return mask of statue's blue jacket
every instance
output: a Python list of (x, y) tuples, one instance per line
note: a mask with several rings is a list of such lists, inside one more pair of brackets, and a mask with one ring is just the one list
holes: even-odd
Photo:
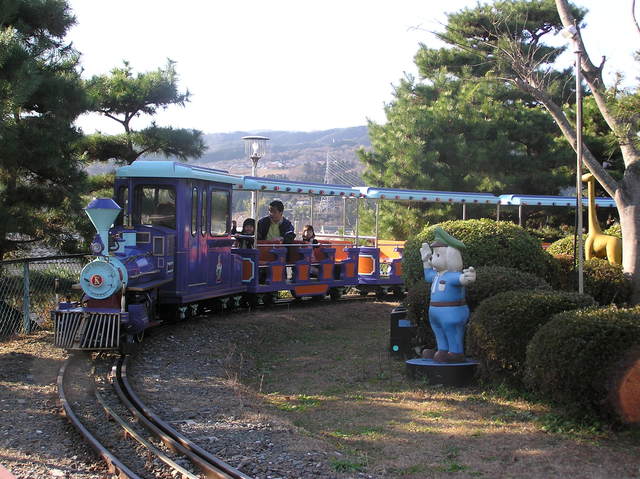
[(453, 302), (465, 300), (465, 290), (460, 281), (462, 273), (458, 272), (451, 272), (447, 271), (439, 274), (435, 269), (425, 268), (424, 273), (426, 282), (431, 283), (431, 302)]

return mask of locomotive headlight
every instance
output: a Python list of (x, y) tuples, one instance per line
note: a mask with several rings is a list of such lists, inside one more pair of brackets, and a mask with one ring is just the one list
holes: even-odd
[(95, 241), (90, 244), (90, 251), (95, 255), (97, 255), (101, 254), (104, 249), (104, 248), (103, 244), (99, 241)]

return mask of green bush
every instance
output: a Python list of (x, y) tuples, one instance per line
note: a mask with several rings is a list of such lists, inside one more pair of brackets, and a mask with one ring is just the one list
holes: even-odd
[(546, 226), (541, 228), (533, 228), (527, 227), (526, 230), (529, 234), (536, 238), (541, 242), (547, 243), (551, 243), (557, 241), (565, 236), (565, 232), (561, 228), (557, 228), (549, 226)]
[[(465, 266), (473, 266), (477, 268), (484, 266), (501, 266), (515, 268), (519, 270), (531, 273), (554, 284), (557, 279), (550, 277), (556, 274), (554, 259), (543, 250), (538, 240), (529, 235), (523, 228), (509, 222), (498, 222), (487, 219), (465, 220), (449, 221), (439, 224), (446, 232), (465, 243), (466, 249), (462, 252)], [(423, 278), (423, 269), (419, 250), (422, 243), (426, 241), (431, 242), (434, 236), (433, 231), (436, 225), (431, 225), (406, 242), (403, 257), (403, 268), (405, 283), (409, 286)]]
[(620, 223), (614, 223), (612, 226), (603, 231), (604, 233), (605, 234), (618, 237), (618, 238), (622, 238), (621, 226)]
[(485, 266), (477, 269), (477, 278), (475, 282), (466, 286), (467, 303), (472, 311), (484, 300), (497, 294), (502, 292), (527, 289), (530, 290), (550, 290), (551, 286), (544, 280), (530, 273), (523, 272), (514, 268), (499, 266)]
[[(584, 291), (595, 299), (599, 305), (616, 304), (620, 306), (629, 303), (632, 293), (632, 285), (630, 277), (624, 273), (622, 267), (618, 265), (611, 265), (605, 259), (593, 258), (583, 263), (583, 269)], [(555, 255), (556, 260), (561, 266), (559, 276), (560, 280), (558, 285), (560, 289), (575, 291), (578, 289), (578, 282), (577, 267), (573, 255)]]
[[(568, 255), (574, 258), (574, 237), (575, 236), (571, 235), (556, 241), (551, 244), (546, 250), (549, 254), (554, 255)], [(583, 242), (586, 238), (586, 235), (583, 235)]]
[(626, 421), (620, 414), (615, 399), (615, 393), (620, 384), (620, 377), (626, 370), (627, 362), (637, 358), (640, 341), (640, 308), (622, 309), (610, 306), (606, 308), (592, 308), (580, 311), (569, 311), (556, 315), (536, 332), (527, 349), (525, 382), (532, 389), (538, 391), (551, 400), (562, 404), (577, 415), (593, 415), (614, 422)]
[(469, 353), (480, 361), (480, 372), (486, 379), (503, 379), (521, 382), (524, 372), (527, 344), (536, 331), (555, 314), (564, 311), (592, 306), (595, 302), (590, 296), (567, 292), (533, 291), (511, 291), (498, 294), (483, 301), (473, 313), (467, 332), (467, 343)]
[(428, 319), (428, 309), (430, 301), (430, 285), (423, 280), (414, 284), (408, 288), (407, 294), (403, 303), (408, 311), (407, 315), (409, 319), (418, 325), (416, 343), (430, 348), (434, 348), (436, 343), (435, 338)]
[[(428, 237), (427, 233), (423, 231), (412, 237), (406, 240), (403, 252), (402, 265), (402, 273), (405, 285), (409, 290), (413, 285), (424, 281), (424, 270), (421, 258), (420, 251), (422, 243), (426, 242)], [(431, 240), (434, 238), (431, 235)]]
[[(632, 285), (630, 277), (624, 274), (622, 266), (609, 264), (608, 261), (597, 258), (593, 258), (583, 263), (584, 292), (594, 297), (597, 303), (601, 305), (615, 304), (619, 306), (625, 305), (630, 301), (632, 293)], [(577, 275), (573, 274), (572, 278), (574, 282), (577, 282)]]
[(408, 311), (408, 319), (416, 323), (424, 322), (428, 321), (427, 312), (430, 301), (430, 285), (423, 280), (416, 283), (407, 289), (407, 294), (403, 302)]

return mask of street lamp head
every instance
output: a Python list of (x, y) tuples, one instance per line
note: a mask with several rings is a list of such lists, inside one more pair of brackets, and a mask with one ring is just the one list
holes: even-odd
[(267, 141), (269, 141), (269, 137), (259, 136), (246, 136), (241, 138), (245, 143), (245, 153), (254, 161), (256, 161), (263, 157), (266, 153), (266, 149)]

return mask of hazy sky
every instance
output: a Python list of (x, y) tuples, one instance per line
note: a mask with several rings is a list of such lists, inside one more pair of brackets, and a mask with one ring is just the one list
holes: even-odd
[[(200, 129), (206, 133), (264, 129), (309, 131), (366, 124), (367, 119), (385, 122), (383, 106), (392, 99), (393, 87), (406, 72), (415, 73), (413, 58), (421, 42), (436, 46), (429, 31), (440, 30), (446, 13), (477, 4), (475, 0), (325, 0), (321, 2), (304, 0), (113, 0), (105, 1), (69, 0), (78, 22), (68, 37), (81, 53), (85, 77), (105, 73), (126, 59), (137, 72), (152, 70), (165, 65), (167, 57), (176, 61), (181, 88), (192, 92), (192, 99), (184, 108), (172, 107), (155, 117), (160, 125)], [(631, 0), (576, 0), (576, 4), (590, 9), (583, 35), (592, 58), (597, 64), (603, 54), (608, 56), (606, 71), (625, 70), (631, 78), (638, 74), (632, 60), (633, 49), (640, 48), (640, 36), (634, 30), (630, 16)], [(99, 129), (105, 132), (120, 131), (112, 120), (84, 117), (78, 122), (88, 132)], [(143, 118), (133, 127), (140, 127), (149, 121)]]

